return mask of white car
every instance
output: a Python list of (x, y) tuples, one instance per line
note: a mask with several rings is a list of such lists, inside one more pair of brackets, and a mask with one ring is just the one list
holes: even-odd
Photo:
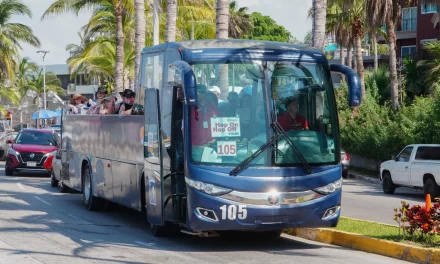
[(430, 194), (432, 199), (440, 196), (440, 188), (438, 184), (440, 183), (440, 144), (415, 144), (406, 146), (398, 155), (395, 160), (390, 160), (382, 163), (380, 167), (380, 175), (382, 182), (384, 192), (392, 195), (397, 187), (409, 187), (424, 190), (424, 194)]

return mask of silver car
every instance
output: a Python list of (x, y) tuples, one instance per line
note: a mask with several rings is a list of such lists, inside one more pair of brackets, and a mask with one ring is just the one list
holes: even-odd
[(346, 150), (341, 149), (341, 155), (342, 173), (342, 177), (344, 178), (348, 178), (348, 168), (350, 164), (350, 158), (349, 154), (344, 151)]

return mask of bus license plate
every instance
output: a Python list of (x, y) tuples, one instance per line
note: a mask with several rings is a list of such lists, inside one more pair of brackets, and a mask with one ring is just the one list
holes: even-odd
[(36, 165), (36, 162), (27, 162), (27, 166), (30, 167), (36, 167), (37, 163)]

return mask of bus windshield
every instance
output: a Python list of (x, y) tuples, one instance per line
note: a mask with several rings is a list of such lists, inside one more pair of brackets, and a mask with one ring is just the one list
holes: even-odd
[[(192, 64), (198, 85), (198, 105), (190, 107), (191, 161), (197, 164), (207, 164), (229, 166), (234, 166), (251, 156), (275, 134), (271, 127), (275, 123), (283, 130), (306, 161), (312, 166), (337, 164), (337, 120), (334, 103), (334, 94), (329, 80), (330, 76), (320, 64), (310, 63), (263, 61), (249, 61), (240, 63), (218, 64)], [(302, 166), (301, 158), (281, 136), (274, 143), (270, 151), (265, 151), (250, 162), (249, 166)]]

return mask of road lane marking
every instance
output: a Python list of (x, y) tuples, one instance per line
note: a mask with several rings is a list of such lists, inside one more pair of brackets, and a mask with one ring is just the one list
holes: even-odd
[(17, 183), (17, 187), (18, 185), (19, 189), (24, 190), (25, 188), (24, 187), (21, 183)]
[(76, 216), (71, 214), (66, 214), (69, 216), (74, 219), (83, 223), (83, 224), (92, 225), (93, 225), (93, 224), (80, 218)]
[(52, 205), (50, 203), (37, 196), (34, 196), (34, 198), (40, 201), (45, 204), (50, 205)]

